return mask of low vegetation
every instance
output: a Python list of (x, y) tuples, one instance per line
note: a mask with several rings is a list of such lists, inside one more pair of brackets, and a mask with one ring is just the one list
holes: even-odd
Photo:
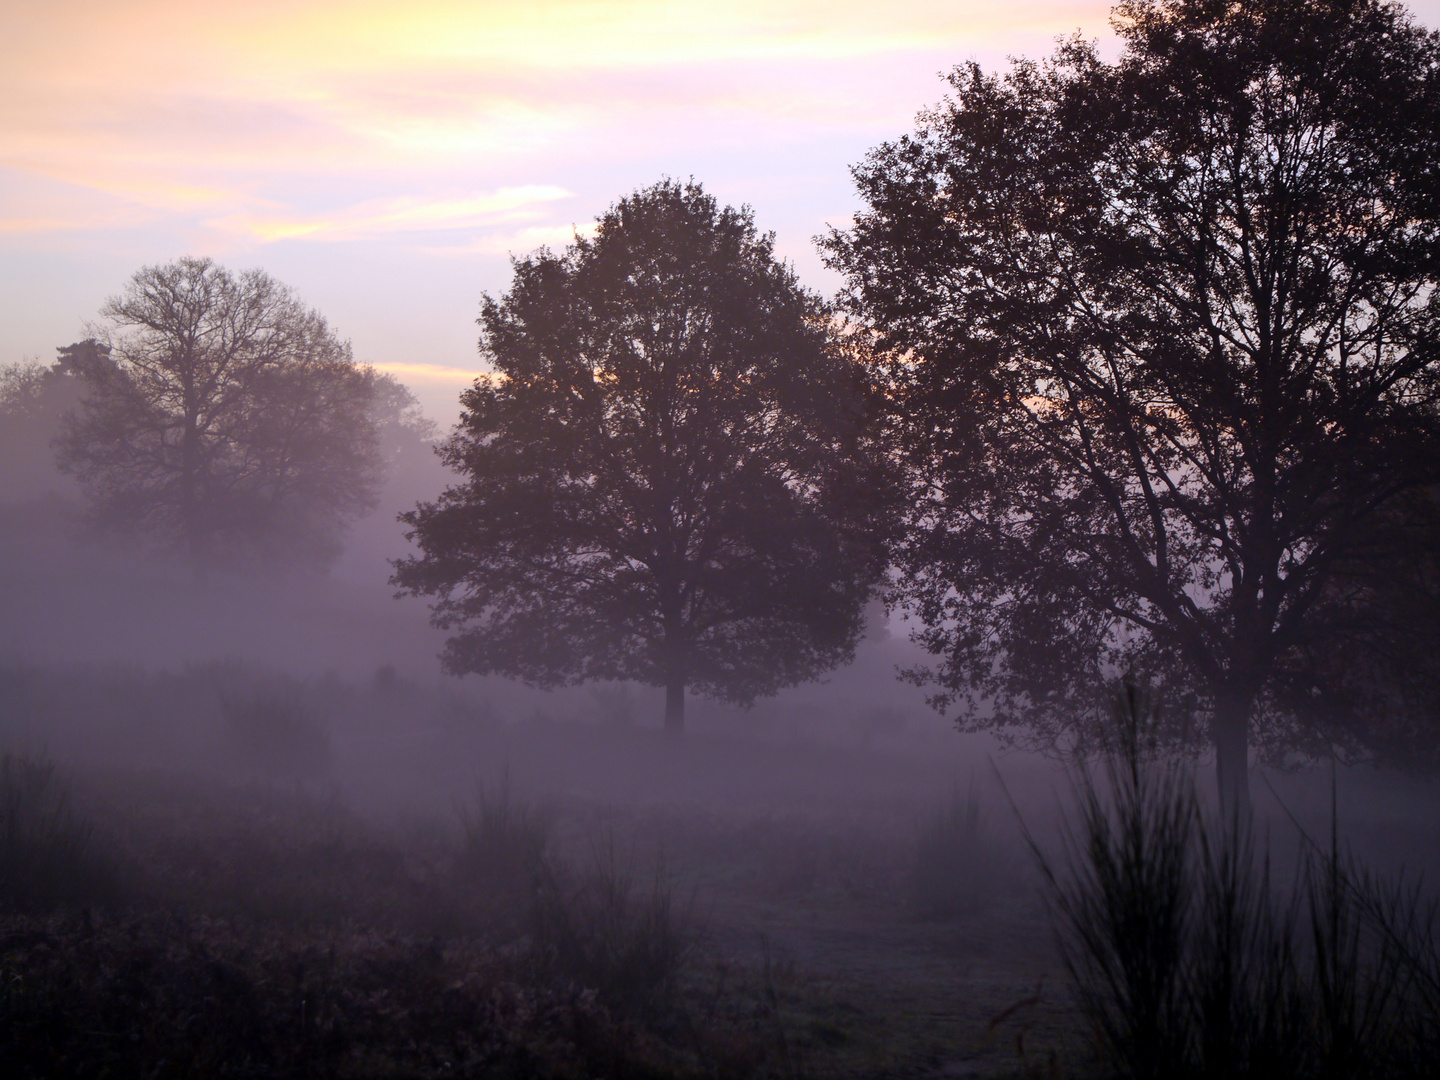
[(91, 905), (113, 901), (118, 893), (115, 867), (103, 855), (90, 824), (72, 810), (68, 788), (51, 762), (7, 751), (0, 755), (0, 910), (8, 912), (37, 912), (61, 906)]
[(1093, 1028), (1107, 1074), (1126, 1077), (1387, 1078), (1432, 1076), (1440, 1044), (1440, 920), (1419, 885), (1373, 873), (1340, 847), (1333, 825), (1328, 846), (1305, 838), (1291, 888), (1276, 888), (1268, 845), (1257, 840), (1250, 818), (1206, 812), (1198, 799), (1189, 767), (1160, 753), (1154, 734), (1158, 714), (1135, 687), (1127, 686), (1117, 701), (1115, 735), (1098, 774), (1087, 766), (1073, 770), (1077, 811), (1069, 825), (1067, 855), (1059, 863), (1037, 846), (1077, 1006)]
[(453, 827), (398, 836), (364, 821), (337, 801), (291, 786), (221, 785), (172, 777), (87, 777), (83, 811), (72, 809), (63, 771), (43, 758), (9, 754), (0, 766), (6, 817), (5, 908), (0, 917), (0, 1043), (16, 1076), (783, 1077), (814, 1075), (811, 1049), (844, 1050), (847, 1038), (826, 1016), (830, 1000), (769, 949), (754, 963), (720, 957), (707, 947), (690, 892), (678, 891), (663, 863), (625, 845), (614, 829), (557, 843), (555, 811), (518, 797), (505, 776), (457, 811)]
[[(19, 1076), (931, 1077), (1352, 1077), (1424, 1075), (1440, 1044), (1440, 949), (1435, 912), (1413, 880), (1368, 871), (1332, 837), (1302, 843), (1299, 858), (1205, 808), (1187, 764), (1162, 754), (1159, 719), (1136, 692), (1122, 697), (1106, 752), (1073, 770), (1075, 804), (1058, 847), (1036, 823), (1035, 843), (1062, 952), (1050, 954), (1033, 872), (973, 783), (915, 819), (912, 800), (882, 832), (829, 806), (816, 816), (749, 815), (525, 794), (493, 751), (507, 746), (536, 768), (534, 737), (553, 738), (559, 720), (502, 725), (473, 745), (491, 748), (489, 777), (441, 816), (383, 821), (348, 804), (326, 780), (238, 753), (236, 725), (268, 709), (337, 734), (334, 769), (371, 730), (335, 718), (434, 705), (439, 726), (464, 719), (391, 678), (358, 685), (287, 682), (268, 673), (220, 664), (163, 677), (121, 672), (10, 672), (3, 687), (14, 734), (47, 724), (62, 739), (69, 717), (108, 706), (114, 730), (142, 734), (124, 768), (60, 767), (38, 753), (0, 755), (0, 1039)], [(586, 735), (600, 768), (645, 733), (601, 723)], [(182, 713), (198, 728), (165, 767), (145, 766), (155, 733), (179, 732)], [(666, 740), (650, 764), (675, 766), (684, 748)], [(496, 726), (488, 712), (463, 722)]]

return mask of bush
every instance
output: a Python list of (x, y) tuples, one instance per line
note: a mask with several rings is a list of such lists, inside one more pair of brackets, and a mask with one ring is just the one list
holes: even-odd
[(7, 751), (0, 755), (0, 906), (9, 911), (40, 912), (63, 906), (81, 906), (113, 902), (118, 892), (115, 870), (100, 854), (91, 826), (70, 810), (68, 790), (51, 761), (32, 759)]

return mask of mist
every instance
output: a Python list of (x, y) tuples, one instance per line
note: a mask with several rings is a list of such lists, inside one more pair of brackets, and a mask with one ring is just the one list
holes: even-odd
[[(587, 68), (585, 38), (654, 49), (627, 8), (610, 22), (531, 11), (497, 37), (495, 12), (362, 25), (303, 62), (240, 44), (256, 71), (320, 72), (286, 101), (358, 101), (349, 129), (314, 151), (319, 114), (213, 125), (237, 159), (294, 158), (304, 193), (286, 203), (247, 172), (222, 199), (197, 179), (113, 183), (218, 209), (165, 227), (198, 242), (119, 276), (52, 358), (0, 357), (0, 1052), (19, 1076), (652, 1078), (1387, 1078), (1432, 1076), (1440, 1035), (1440, 402), (1435, 344), (1440, 38), (1403, 7), (1360, 0), (1139, 0), (1116, 9), (1108, 37), (1062, 37), (1044, 61), (987, 58), (953, 67), (919, 118), (769, 94), (824, 69), (879, 86), (867, 10), (794, 35), (760, 19), (787, 64), (758, 56), (751, 20), (652, 27), (687, 88), (627, 144), (613, 120), (653, 90), (637, 52)], [(326, 154), (406, 184), (457, 146), (532, 166), (582, 127), (568, 169), (615, 186), (583, 224), (551, 218), (576, 192), (532, 177), (477, 191), (340, 195)], [(735, 146), (757, 154), (793, 127), (817, 146), (849, 130), (850, 203), (778, 175), (741, 192)], [(715, 187), (654, 148), (724, 112)], [(535, 83), (516, 99), (451, 68), (431, 37), (499, 64), (491, 38), (515, 49), (494, 86)], [(363, 294), (364, 258), (454, 271), (444, 290), (419, 273), (382, 303)], [(470, 355), (390, 355), (419, 318), (421, 344), (471, 334)], [(930, 16), (906, 13), (887, 49), (916, 59)], [(770, 230), (774, 188), (815, 237)], [(464, 123), (446, 115), (461, 85), (489, 96)], [(30, 210), (5, 235), (75, 227)], [(304, 293), (260, 264), (310, 269)], [(99, 266), (139, 249), (114, 234)]]
[[(1064, 860), (1066, 822), (1075, 822), (1074, 771), (1059, 757), (960, 732), (897, 673), (928, 662), (904, 618), (872, 602), (852, 663), (744, 709), (692, 699), (683, 737), (664, 731), (665, 690), (633, 683), (595, 682), (545, 693), (497, 676), (444, 676), (437, 657), (445, 639), (421, 599), (397, 596), (387, 577), (409, 549), (396, 514), (436, 496), (453, 477), (430, 455), (391, 473), (373, 512), (354, 523), (329, 573), (215, 573), (198, 582), (182, 562), (88, 536), (79, 491), (63, 473), (14, 452), (4, 506), (0, 694), (7, 771), (46, 768), (100, 864), (49, 883), (50, 895), (11, 895), (23, 912), (78, 903), (94, 933), (144, 934), (222, 956), (250, 979), (243, 951), (256, 934), (288, 936), (286, 948), (338, 948), (348, 964), (388, 962), (398, 972), (407, 1025), (433, 1006), (416, 966), (435, 948), (447, 970), (510, 979), (516, 943), (568, 941), (578, 917), (648, 920), (679, 969), (636, 990), (623, 959), (527, 959), (522, 981), (541, 997), (581, 979), (603, 988), (609, 1024), (631, 1015), (666, 1032), (671, 1016), (709, 1001), (702, 1031), (671, 1039), (673, 1055), (718, 1045), (743, 1075), (1016, 1075), (1044, 1060), (1083, 1070), (1091, 1052), (1074, 1019), (1036, 853)], [(1433, 875), (1440, 846), (1440, 794), (1433, 779), (1322, 764), (1256, 772), (1256, 801), (1278, 882), (1293, 879), (1309, 838), (1327, 844), (1334, 812), (1340, 844), (1377, 872)], [(571, 910), (528, 909), (530, 883), (494, 830), (518, 830), (566, 880)], [(296, 996), (352, 992), (363, 976), (338, 967), (265, 992), (277, 1009)], [(283, 1032), (269, 1036), (275, 1061), (323, 1061)], [(145, 977), (157, 988), (194, 978), (179, 959)], [(74, 971), (103, 988), (100, 962), (75, 945)], [(525, 1048), (548, 1036), (507, 1020), (505, 1038)], [(1207, 791), (1211, 766), (1197, 758), (1197, 787)], [(207, 1039), (228, 1054), (231, 1036), (219, 1031)], [(632, 1062), (650, 1050), (609, 1047)]]

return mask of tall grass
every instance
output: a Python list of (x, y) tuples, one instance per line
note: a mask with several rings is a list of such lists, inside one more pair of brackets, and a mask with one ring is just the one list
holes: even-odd
[(997, 842), (973, 785), (963, 796), (958, 789), (919, 823), (916, 832), (915, 860), (909, 878), (911, 909), (922, 918), (949, 919), (984, 914), (992, 903), (1008, 868), (1002, 846)]
[(40, 912), (63, 906), (85, 906), (113, 902), (119, 893), (115, 870), (102, 853), (90, 824), (70, 809), (70, 792), (52, 762), (7, 751), (0, 755), (0, 907), (7, 911)]
[(257, 679), (252, 675), (243, 684), (235, 673), (219, 669), (215, 676), (220, 710), (230, 750), (241, 765), (268, 773), (298, 777), (314, 776), (324, 772), (333, 757), (329, 729), (314, 713), (298, 683), (283, 678)]
[(1329, 847), (1306, 841), (1296, 880), (1287, 893), (1272, 884), (1268, 845), (1258, 843), (1249, 816), (1217, 817), (1201, 810), (1189, 768), (1159, 750), (1158, 712), (1140, 689), (1127, 685), (1117, 694), (1112, 735), (1097, 768), (1082, 762), (1071, 771), (1076, 810), (1065, 824), (1063, 855), (1052, 858), (1031, 838), (1045, 880), (1063, 959), (1078, 1006), (1094, 1028), (1100, 1057), (1109, 1071), (1123, 1077), (1348, 1078), (1431, 1076), (1440, 1050), (1440, 953), (1436, 946), (1436, 910), (1418, 886), (1373, 875), (1340, 849), (1333, 822)]
[(1066, 823), (1067, 864), (1060, 868), (1042, 854), (1040, 861), (1054, 918), (1059, 926), (1062, 957), (1080, 1008), (1094, 1026), (1105, 1057), (1126, 1077), (1161, 1077), (1185, 1056), (1187, 1043), (1185, 968), (1186, 943), (1195, 897), (1190, 875), (1197, 808), (1188, 776), (1177, 763), (1153, 763), (1149, 745), (1152, 715), (1137, 688), (1126, 687), (1115, 709), (1116, 723), (1098, 776), (1088, 764), (1077, 765), (1073, 778), (1078, 823)]
[(696, 941), (689, 909), (679, 904), (660, 864), (647, 876), (637, 871), (634, 860), (620, 857), (613, 839), (592, 848), (587, 859), (574, 866), (562, 859), (552, 843), (553, 814), (515, 797), (508, 768), (496, 786), (479, 785), (475, 805), (459, 809), (463, 837), (456, 867), (471, 893), (471, 911), (478, 917), (482, 933), (505, 941), (527, 937), (533, 970), (544, 983), (569, 983), (593, 991), (606, 1006), (621, 1013), (653, 1019), (664, 1012)]
[(632, 862), (617, 855), (613, 840), (591, 852), (590, 860), (577, 868), (550, 870), (538, 892), (531, 935), (536, 958), (547, 978), (574, 982), (596, 991), (601, 1001), (619, 1012), (654, 1020), (673, 1006), (677, 981), (697, 942), (690, 908), (679, 903), (661, 864), (644, 876)]
[(457, 865), (458, 875), (487, 936), (510, 941), (526, 933), (551, 852), (553, 816), (546, 808), (538, 808), (514, 796), (508, 767), (497, 785), (478, 784), (474, 805), (457, 807), (462, 833)]

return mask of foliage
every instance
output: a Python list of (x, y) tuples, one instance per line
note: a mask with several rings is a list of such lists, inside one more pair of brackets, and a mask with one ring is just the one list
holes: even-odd
[(336, 337), (320, 314), (304, 307), (292, 291), (257, 269), (236, 275), (206, 259), (185, 258), (170, 264), (143, 267), (101, 310), (104, 350), (76, 351), (61, 363), (84, 383), (82, 401), (58, 443), (59, 462), (85, 487), (99, 527), (143, 536), (164, 549), (180, 550), (196, 568), (260, 560), (323, 565), (338, 555), (338, 537), (345, 523), (373, 505), (383, 472), (373, 407), (378, 391), (393, 398), (394, 384), (353, 363), (349, 345)]
[(541, 251), (515, 263), (512, 291), (483, 303), (481, 352), (494, 371), (463, 394), (461, 423), (442, 453), (462, 481), (403, 517), (422, 554), (399, 563), (394, 581), (409, 593), (435, 595), (435, 624), (453, 631), (443, 658), (449, 672), (503, 673), (541, 687), (591, 680), (632, 680), (668, 687), (667, 723), (680, 726), (685, 687), (741, 704), (814, 676), (849, 658), (862, 628), (862, 609), (882, 566), (887, 483), (866, 422), (873, 403), (865, 368), (833, 333), (826, 310), (773, 255), (772, 237), (757, 235), (748, 210), (722, 209), (696, 185), (664, 182), (623, 199), (600, 219), (593, 239), (579, 238), (562, 254)]
[(0, 479), (0, 498), (11, 499), (27, 498), (66, 488), (71, 483), (56, 470), (51, 444), (61, 431), (63, 416), (79, 403), (79, 382), (65, 377), (59, 369), (34, 362), (0, 365), (0, 460), (6, 464)]
[(899, 592), (926, 624), (919, 639), (939, 657), (937, 703), (968, 702), (968, 726), (1003, 726), (1052, 745), (1113, 673), (1131, 668), (1168, 681), (1172, 701), (1193, 693), (1219, 749), (1223, 787), (1243, 789), (1248, 733), (1257, 721), (1261, 743), (1284, 739), (1277, 667), (1305, 646), (1338, 565), (1359, 552), (1378, 518), (1437, 475), (1436, 281), (1439, 274), (1440, 42), (1394, 5), (1367, 0), (1134, 0), (1115, 9), (1123, 56), (1105, 64), (1091, 44), (1071, 39), (1047, 63), (1017, 62), (1003, 78), (962, 67), (949, 78), (954, 96), (923, 116), (917, 133), (876, 149), (854, 174), (868, 209), (826, 241), (830, 264), (847, 276), (847, 304), (894, 362), (894, 399), (916, 488)]
[(1440, 567), (1440, 488), (1413, 492), (1380, 516), (1355, 551), (1337, 564), (1302, 646), (1282, 659), (1277, 690), (1291, 713), (1305, 719), (1286, 740), (1319, 756), (1334, 751), (1411, 772), (1435, 772), (1440, 766)]

